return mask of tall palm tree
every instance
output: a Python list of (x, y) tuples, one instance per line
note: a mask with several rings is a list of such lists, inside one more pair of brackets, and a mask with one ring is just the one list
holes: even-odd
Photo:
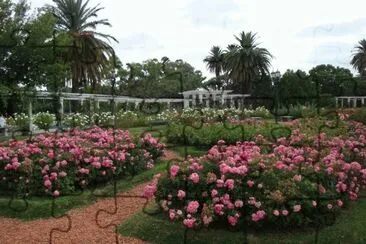
[(351, 61), (351, 65), (358, 71), (361, 76), (366, 76), (366, 40), (364, 39), (363, 39), (359, 41), (358, 46), (355, 46), (352, 60)]
[(67, 61), (71, 63), (72, 79), (72, 91), (77, 93), (83, 83), (91, 85), (93, 91), (103, 77), (103, 71), (109, 60), (114, 57), (114, 53), (113, 49), (109, 44), (111, 39), (117, 42), (117, 40), (112, 36), (95, 31), (98, 26), (111, 26), (107, 19), (94, 19), (97, 17), (100, 10), (105, 9), (97, 5), (93, 7), (89, 7), (89, 0), (53, 0), (56, 6), (52, 9), (57, 20), (56, 28), (60, 31), (68, 33), (71, 37), (73, 44), (69, 49)]
[(214, 72), (216, 77), (216, 83), (219, 84), (220, 82), (220, 76), (223, 71), (224, 63), (224, 54), (223, 50), (219, 47), (217, 46), (213, 46), (210, 51), (209, 56), (208, 56), (203, 60), (206, 64), (208, 69), (210, 72)]
[(270, 63), (272, 56), (267, 49), (258, 47), (258, 43), (256, 43), (256, 35), (251, 32), (246, 33), (242, 31), (239, 36), (235, 36), (236, 41), (237, 39), (238, 44), (232, 44), (228, 46), (228, 49), (225, 54), (225, 69), (227, 69), (230, 78), (236, 86), (236, 90), (241, 93), (250, 93), (254, 76), (258, 74), (269, 74)]

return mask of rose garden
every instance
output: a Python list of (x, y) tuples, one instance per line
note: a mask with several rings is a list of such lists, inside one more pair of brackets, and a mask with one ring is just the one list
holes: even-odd
[[(263, 31), (263, 38), (254, 32), (240, 31), (224, 49), (207, 41), (212, 47), (208, 55), (200, 59), (211, 74), (205, 74), (183, 59), (170, 60), (164, 53), (153, 52), (163, 58), (130, 63), (127, 53), (137, 49), (126, 47), (126, 37), (119, 45), (116, 37), (97, 31), (100, 26), (111, 27), (110, 20), (98, 17), (104, 8), (83, 0), (54, 0), (31, 12), (31, 2), (0, 0), (0, 243), (366, 243), (366, 205), (366, 39), (360, 39), (346, 65), (334, 66), (334, 62), (319, 63), (305, 71), (296, 66), (283, 68), (280, 60), (277, 64), (284, 72), (274, 71), (275, 56), (257, 40), (262, 38), (266, 45), (277, 43)], [(193, 63), (195, 53), (190, 49), (181, 51), (180, 55)], [(206, 31), (188, 37), (198, 43)], [(117, 50), (127, 50), (121, 58)], [(146, 35), (138, 36), (137, 44)], [(295, 63), (300, 61), (292, 54)]]

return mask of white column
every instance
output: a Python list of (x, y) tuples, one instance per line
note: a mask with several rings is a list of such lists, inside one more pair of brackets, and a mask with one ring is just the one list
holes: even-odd
[(194, 109), (196, 106), (196, 94), (192, 94), (192, 105)]
[(28, 110), (29, 124), (29, 131), (32, 132), (32, 120), (33, 122), (32, 113), (32, 102), (33, 101), (29, 100)]
[(81, 106), (83, 106), (84, 100), (85, 99), (81, 99)]
[(171, 105), (169, 100), (167, 103), (167, 109), (170, 109)]
[(354, 101), (353, 106), (354, 108), (357, 107), (357, 100), (359, 99), (355, 98), (352, 100)]
[(213, 97), (213, 108), (215, 108), (216, 102), (217, 97), (216, 94), (213, 94), (212, 99)]
[(365, 98), (363, 97), (361, 101), (362, 105), (366, 104), (365, 103)]
[(185, 94), (184, 99), (184, 108), (189, 108), (189, 96), (188, 98)]
[(336, 96), (335, 100), (336, 108), (338, 108), (338, 98)]
[(139, 103), (140, 102), (136, 101), (134, 102), (135, 106), (135, 109), (138, 109)]
[(60, 114), (61, 120), (62, 120), (64, 112), (64, 101), (63, 97), (60, 96), (59, 100), (60, 106), (59, 112)]
[(199, 96), (199, 101), (202, 105), (203, 101), (203, 94), (200, 93)]
[(234, 97), (230, 97), (230, 108), (235, 108), (235, 102), (233, 98)]
[(351, 98), (348, 98), (348, 107), (350, 107), (350, 104)]
[(344, 100), (345, 99), (341, 98), (341, 108), (345, 107), (344, 106)]

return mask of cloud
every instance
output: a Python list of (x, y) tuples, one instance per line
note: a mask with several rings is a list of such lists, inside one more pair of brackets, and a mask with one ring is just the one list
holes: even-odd
[(118, 38), (119, 40), (119, 45), (120, 49), (134, 50), (138, 49), (151, 50), (155, 50), (163, 48), (163, 46), (158, 44), (157, 40), (150, 36), (145, 33), (135, 33), (137, 34), (130, 35), (126, 37), (122, 38)]
[(334, 23), (326, 25), (321, 25), (309, 27), (306, 28), (297, 35), (300, 37), (323, 37), (340, 36), (351, 35), (355, 33), (364, 32), (366, 29), (366, 18), (361, 18), (356, 20), (340, 23)]
[(192, 0), (183, 10), (185, 13), (184, 18), (188, 17), (195, 26), (207, 26), (225, 29), (229, 27), (234, 29), (237, 25), (230, 15), (234, 12), (236, 12), (240, 9), (238, 5), (232, 0)]
[(337, 66), (341, 66), (351, 68), (349, 63), (351, 59), (351, 52), (353, 48), (352, 44), (344, 42), (327, 42), (314, 46), (313, 50), (310, 55), (308, 61), (312, 65), (327, 64), (331, 64)]

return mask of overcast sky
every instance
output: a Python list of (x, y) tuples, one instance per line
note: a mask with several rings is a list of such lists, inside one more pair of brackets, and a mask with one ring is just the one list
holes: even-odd
[[(305, 1), (283, 0), (270, 1), (265, 0), (130, 0), (89, 0), (92, 5), (99, 3), (106, 8), (100, 12), (100, 18), (108, 18), (113, 27), (109, 28), (102, 27), (99, 31), (114, 35), (120, 43), (112, 45), (123, 64), (130, 62), (140, 62), (147, 59), (166, 56), (173, 60), (182, 59), (188, 62), (209, 77), (214, 76), (207, 71), (203, 60), (213, 45), (217, 45), (223, 48), (234, 42), (234, 35), (238, 35), (242, 31), (250, 31), (258, 33), (258, 41), (261, 47), (267, 48), (275, 57), (272, 62), (273, 70), (279, 69), (282, 73), (288, 69), (301, 69), (307, 71), (316, 65), (325, 63), (350, 68), (349, 63), (353, 48), (361, 38), (366, 38), (366, 0), (309, 0)], [(52, 0), (30, 0), (32, 7), (39, 7), (46, 3), (52, 4)]]

